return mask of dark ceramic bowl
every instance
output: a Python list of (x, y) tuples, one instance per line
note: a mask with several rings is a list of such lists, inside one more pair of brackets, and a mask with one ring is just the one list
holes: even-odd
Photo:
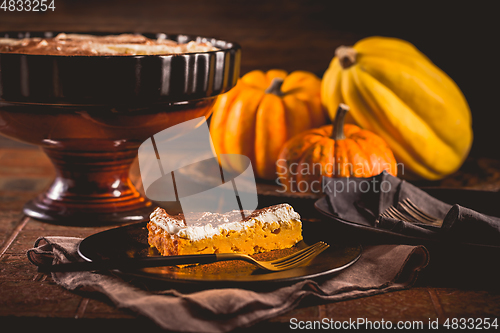
[[(0, 133), (15, 139), (41, 146), (54, 163), (57, 173), (56, 179), (49, 189), (27, 204), (24, 211), (28, 216), (61, 224), (99, 224), (146, 220), (153, 208), (151, 203), (134, 188), (128, 176), (130, 166), (137, 154), (137, 149), (144, 140), (163, 129), (200, 116), (209, 117), (216, 96), (229, 90), (236, 84), (239, 74), (241, 51), (238, 44), (209, 38), (167, 34), (167, 38), (182, 42), (195, 41), (208, 41), (221, 50), (177, 55), (67, 56), (0, 53)], [(14, 38), (55, 36), (58, 32), (4, 32), (0, 36)], [(156, 38), (156, 34), (142, 34), (150, 38)], [(90, 32), (90, 34), (112, 34)]]

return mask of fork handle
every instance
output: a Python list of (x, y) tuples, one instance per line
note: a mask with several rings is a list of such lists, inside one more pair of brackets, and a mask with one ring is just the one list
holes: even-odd
[(225, 261), (238, 260), (242, 260), (247, 262), (254, 263), (255, 261), (254, 259), (249, 256), (245, 254), (241, 253), (219, 253), (214, 255), (216, 255), (216, 261)]
[[(151, 257), (135, 258), (113, 259), (109, 259), (87, 262), (77, 262), (39, 266), (39, 271), (48, 272), (63, 272), (86, 271), (120, 269), (124, 270), (151, 267), (172, 266), (176, 265), (193, 264), (197, 263), (202, 264), (211, 263), (222, 260), (217, 258), (220, 254), (199, 254), (195, 255), (185, 255), (171, 256)], [(224, 260), (231, 260), (229, 259), (221, 259)]]

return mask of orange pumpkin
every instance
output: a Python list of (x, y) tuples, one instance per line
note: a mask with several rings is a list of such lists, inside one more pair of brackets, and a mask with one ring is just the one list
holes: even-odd
[(266, 73), (256, 70), (245, 74), (235, 87), (227, 93), (219, 96), (215, 104), (210, 126), (210, 130), (216, 154), (239, 154), (246, 155), (251, 161), (256, 175), (261, 178), (268, 179), (275, 179), (276, 163), (280, 150), (285, 142), (295, 135), (309, 129), (325, 124), (328, 118), (321, 104), (320, 92), (321, 80), (313, 74), (303, 71), (296, 71), (289, 74), (282, 70), (271, 70)]
[(333, 124), (304, 132), (290, 139), (283, 147), (280, 153), (277, 165), (278, 180), (290, 192), (321, 192), (321, 176), (336, 177), (370, 177), (378, 174), (385, 170), (392, 175), (397, 176), (397, 168), (396, 161), (392, 152), (384, 140), (375, 134), (352, 124), (344, 124), (344, 117), (349, 108), (342, 103), (339, 107)]

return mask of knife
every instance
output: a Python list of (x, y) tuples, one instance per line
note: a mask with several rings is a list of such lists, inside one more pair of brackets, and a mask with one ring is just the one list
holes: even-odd
[(42, 272), (68, 272), (83, 271), (106, 270), (118, 269), (121, 270), (133, 269), (149, 267), (154, 267), (169, 266), (189, 264), (201, 264), (212, 263), (218, 261), (217, 254), (198, 254), (194, 255), (181, 255), (173, 256), (151, 257), (130, 258), (116, 259), (107, 259), (91, 261), (66, 263), (51, 265), (42, 265), (37, 269)]

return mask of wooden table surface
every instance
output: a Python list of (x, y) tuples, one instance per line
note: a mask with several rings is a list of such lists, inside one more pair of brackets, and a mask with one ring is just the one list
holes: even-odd
[[(49, 184), (55, 173), (47, 157), (37, 148), (1, 138), (0, 144), (0, 326), (14, 324), (21, 328), (36, 326), (48, 327), (52, 330), (85, 330), (92, 329), (100, 331), (107, 327), (129, 331), (140, 329), (156, 329), (153, 324), (129, 312), (115, 308), (109, 301), (98, 295), (89, 295), (70, 292), (55, 284), (50, 276), (41, 273), (27, 260), (26, 253), (38, 237), (51, 235), (85, 237), (108, 228), (105, 227), (73, 227), (48, 224), (23, 216), (21, 211), (24, 203)], [(476, 318), (483, 317), (496, 318), (500, 316), (500, 294), (498, 289), (476, 284), (456, 286), (443, 284), (436, 285), (432, 280), (422, 279), (411, 289), (335, 303), (319, 304), (304, 304), (290, 312), (256, 325), (249, 329), (274, 328), (288, 329), (291, 317), (300, 320), (320, 320), (325, 317), (340, 320), (363, 318), (371, 320), (402, 321), (414, 321), (421, 320), (425, 323), (436, 318), (443, 324), (447, 318)], [(469, 160), (458, 173), (437, 184), (446, 186), (484, 188), (499, 190), (498, 162), (493, 160)], [(130, 173), (137, 178), (137, 164)], [(491, 264), (498, 265), (498, 261)]]

